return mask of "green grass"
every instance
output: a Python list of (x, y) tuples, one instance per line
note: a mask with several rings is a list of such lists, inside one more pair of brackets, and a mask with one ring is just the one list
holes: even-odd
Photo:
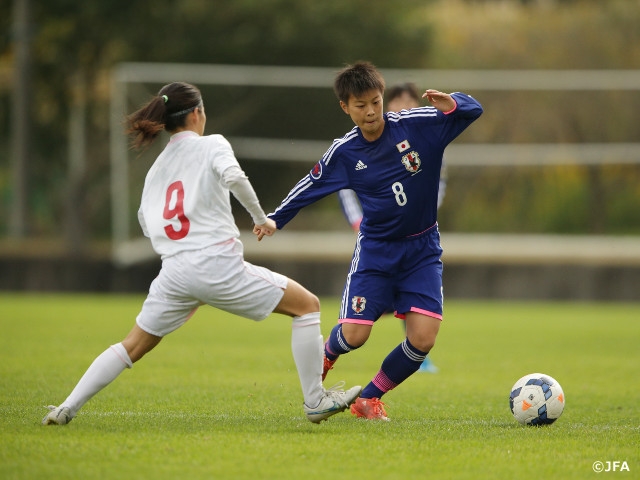
[[(164, 339), (160, 346), (90, 401), (68, 427), (42, 427), (43, 405), (62, 402), (93, 359), (109, 345), (120, 341), (132, 326), (143, 296), (2, 294), (0, 302), (0, 479), (63, 479), (70, 478), (205, 479), (458, 478), (591, 478), (594, 461), (626, 461), (631, 472), (618, 473), (626, 478), (640, 478), (640, 304), (478, 302), (450, 300), (432, 361), (440, 368), (439, 374), (416, 374), (384, 398), (391, 423), (359, 421), (346, 412), (316, 426), (304, 419), (301, 392), (290, 350), (290, 321), (277, 314), (258, 324), (204, 307), (181, 329)], [(523, 427), (512, 418), (508, 408), (508, 390), (519, 377), (538, 370), (556, 378), (565, 390), (567, 406), (562, 417), (553, 425), (541, 428)], [(327, 379), (326, 386), (344, 378), (348, 385), (368, 383), (384, 357), (403, 337), (399, 321), (390, 317), (380, 320), (365, 348), (342, 357)], [(335, 322), (338, 306), (334, 299), (323, 299), (323, 330), (326, 335)]]

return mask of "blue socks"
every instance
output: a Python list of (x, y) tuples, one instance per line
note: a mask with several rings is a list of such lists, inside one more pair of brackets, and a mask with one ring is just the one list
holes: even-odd
[(384, 360), (379, 371), (373, 379), (364, 389), (361, 394), (361, 398), (379, 398), (387, 392), (391, 390), (401, 383), (418, 370), (421, 364), (426, 357), (428, 352), (423, 352), (417, 349), (406, 339), (392, 351)]
[(336, 360), (338, 356), (349, 352), (360, 347), (354, 347), (348, 344), (344, 338), (342, 331), (342, 324), (337, 324), (332, 330), (324, 346), (325, 357), (332, 361)]
[[(397, 386), (418, 370), (429, 352), (423, 352), (415, 348), (406, 337), (405, 340), (393, 350), (389, 354), (384, 360), (379, 371), (370, 383), (366, 386), (361, 395), (362, 398), (379, 398), (383, 395)], [(333, 362), (341, 355), (349, 352), (358, 348), (348, 344), (344, 338), (342, 331), (342, 325), (338, 324), (332, 330), (324, 346), (325, 357)]]

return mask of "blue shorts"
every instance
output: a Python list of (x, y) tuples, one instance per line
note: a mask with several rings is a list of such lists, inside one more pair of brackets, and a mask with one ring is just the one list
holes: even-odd
[(441, 245), (437, 224), (418, 235), (399, 240), (381, 240), (365, 238), (360, 232), (357, 239), (350, 270), (344, 289), (339, 317), (339, 323), (373, 324), (379, 317), (391, 308), (399, 318), (403, 318), (407, 312), (416, 312), (442, 320), (443, 309)]

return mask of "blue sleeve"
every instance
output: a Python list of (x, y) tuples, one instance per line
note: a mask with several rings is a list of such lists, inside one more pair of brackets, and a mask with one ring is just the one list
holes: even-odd
[(267, 216), (275, 221), (278, 229), (282, 229), (302, 208), (311, 204), (330, 194), (347, 187), (348, 183), (345, 168), (339, 160), (339, 155), (336, 155), (335, 142), (323, 157), (313, 168), (308, 175), (304, 177), (298, 182), (275, 210)]
[(483, 109), (479, 102), (469, 95), (458, 92), (450, 94), (456, 102), (456, 108), (451, 112), (445, 113), (439, 112), (438, 115), (442, 120), (442, 129), (440, 133), (442, 140), (447, 144), (454, 140), (460, 134), (474, 121), (483, 114)]

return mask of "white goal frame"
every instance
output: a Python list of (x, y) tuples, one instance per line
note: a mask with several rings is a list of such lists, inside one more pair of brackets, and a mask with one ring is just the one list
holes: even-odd
[[(126, 112), (130, 83), (168, 83), (177, 79), (200, 85), (260, 86), (310, 88), (332, 88), (336, 69), (319, 67), (267, 66), (208, 64), (145, 63), (121, 63), (113, 69), (111, 77), (110, 132), (112, 255), (116, 263), (125, 265), (148, 259), (152, 254), (148, 242), (132, 239), (129, 224), (130, 211), (128, 150), (126, 137), (122, 133), (122, 119)], [(404, 81), (411, 81), (420, 85), (446, 86), (451, 91), (591, 91), (640, 90), (640, 70), (446, 70), (380, 69), (389, 84)], [(520, 144), (464, 144), (451, 144), (447, 149), (447, 164), (452, 166), (531, 165), (555, 165), (565, 163), (567, 158), (584, 165), (640, 163), (640, 143)], [(237, 156), (246, 159), (302, 161), (311, 164), (321, 158), (332, 139), (324, 141), (293, 139), (229, 137)]]

